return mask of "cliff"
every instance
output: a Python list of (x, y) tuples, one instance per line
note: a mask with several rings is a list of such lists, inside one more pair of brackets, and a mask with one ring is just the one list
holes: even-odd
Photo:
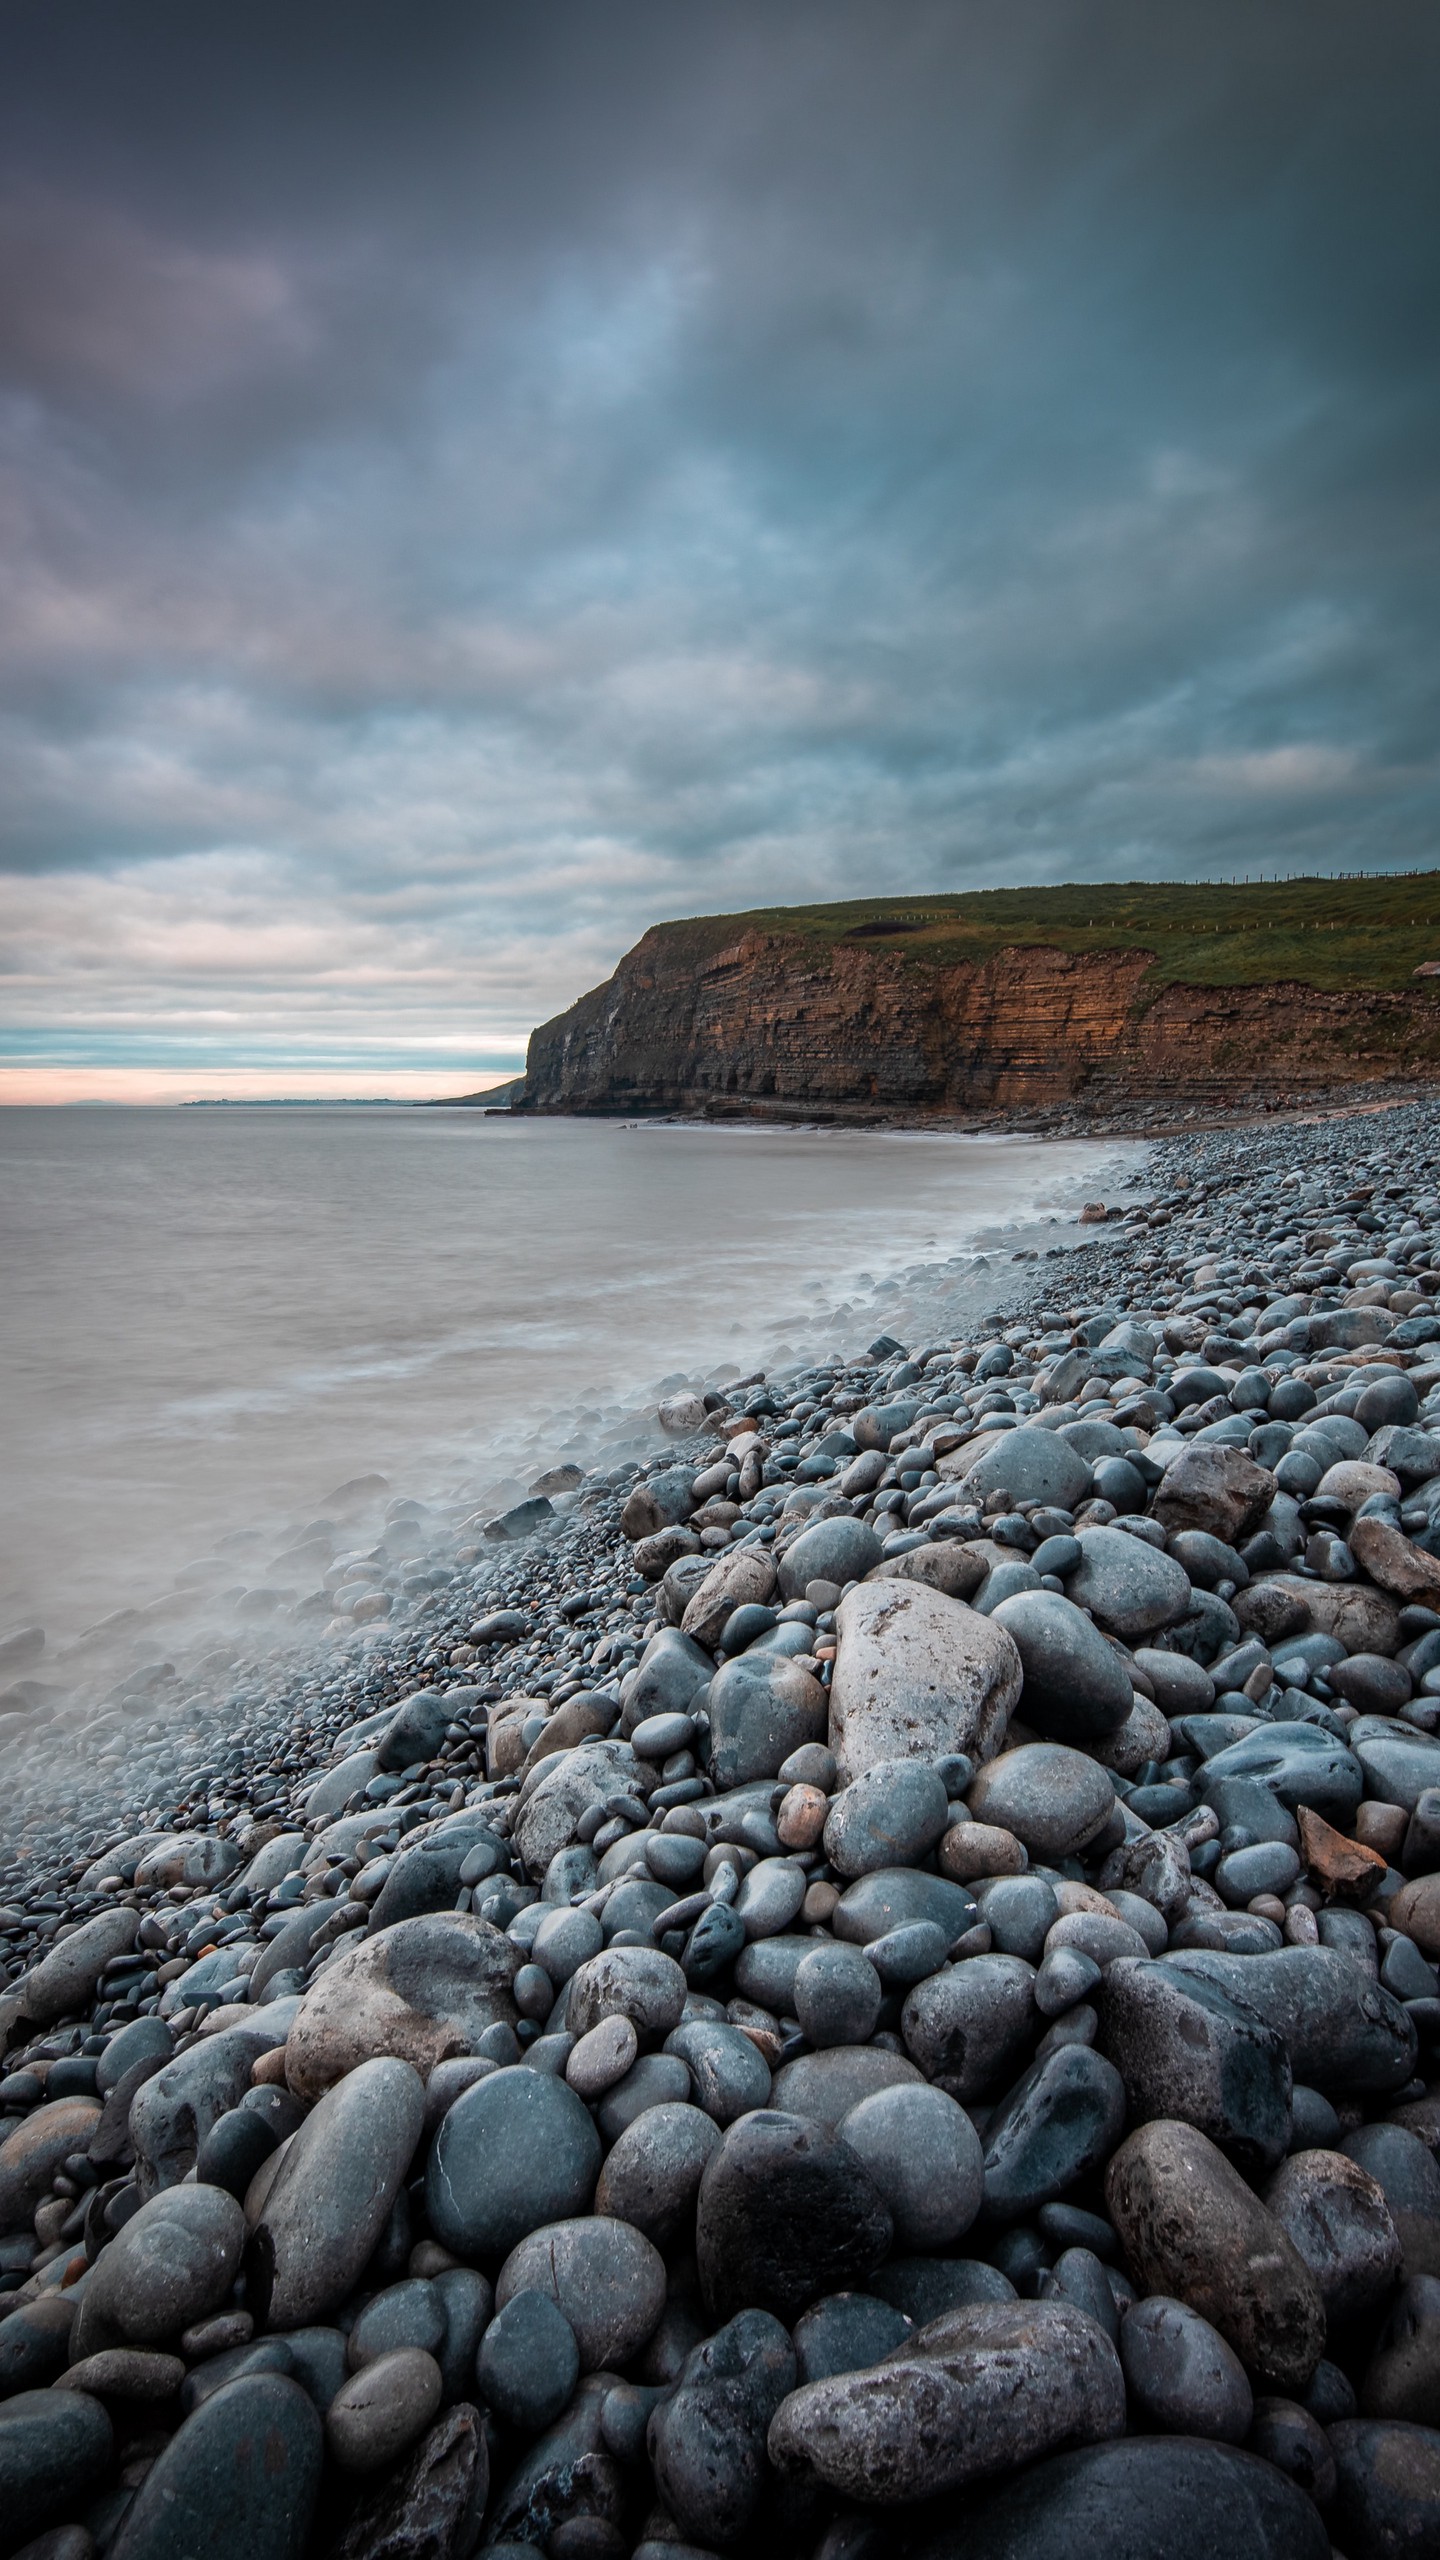
[[(1211, 914), (1119, 919), (1068, 913), (1063, 905), (1114, 906), (1121, 892), (1027, 892), (1017, 937), (999, 908), (1022, 902), (1022, 892), (924, 903), (920, 910), (826, 909), (655, 926), (620, 963), (611, 979), (532, 1034), (519, 1109), (557, 1112), (760, 1111), (914, 1114), (997, 1111), (1073, 1102), (1082, 1108), (1141, 1098), (1184, 1104), (1431, 1077), (1440, 1072), (1440, 981), (1422, 970), (1440, 941), (1425, 915), (1440, 879), (1419, 882), (1266, 884), (1254, 891), (1125, 891), (1131, 910), (1150, 900), (1208, 900)], [(1286, 960), (1296, 944), (1305, 974), (1265, 975), (1279, 945)], [(1282, 888), (1289, 903), (1283, 918), (1252, 911)], [(1404, 920), (1377, 913), (1378, 906), (1405, 904)], [(1337, 910), (1358, 909), (1349, 931)]]

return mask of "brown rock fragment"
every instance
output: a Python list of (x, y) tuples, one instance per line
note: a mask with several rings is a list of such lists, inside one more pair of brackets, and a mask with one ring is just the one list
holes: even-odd
[(1297, 1814), (1302, 1859), (1313, 1880), (1329, 1894), (1363, 1900), (1377, 1886), (1386, 1869), (1386, 1860), (1378, 1851), (1340, 1833), (1311, 1808), (1301, 1806)]

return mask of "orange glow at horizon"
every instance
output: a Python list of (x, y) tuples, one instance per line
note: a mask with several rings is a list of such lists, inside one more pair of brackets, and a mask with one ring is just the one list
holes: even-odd
[(0, 1066), (0, 1106), (97, 1103), (170, 1106), (190, 1101), (228, 1101), (386, 1099), (411, 1102), (450, 1099), (494, 1088), (511, 1080), (515, 1071), (446, 1072), (416, 1068), (385, 1070), (359, 1066), (347, 1069), (220, 1069)]

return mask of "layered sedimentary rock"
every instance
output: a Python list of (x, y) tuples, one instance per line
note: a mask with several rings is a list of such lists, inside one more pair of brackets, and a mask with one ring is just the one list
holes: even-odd
[(1209, 1101), (1282, 1087), (1292, 1092), (1440, 1073), (1440, 993), (1429, 979), (1401, 992), (1333, 992), (1298, 982), (1225, 986), (1156, 983), (1146, 949), (1081, 954), (1042, 945), (1014, 946), (973, 962), (933, 963), (861, 940), (831, 942), (748, 926), (727, 918), (653, 927), (610, 978), (532, 1035), (518, 1108), (561, 1112), (776, 1108), (890, 1112), (968, 1111), (1147, 1096)]

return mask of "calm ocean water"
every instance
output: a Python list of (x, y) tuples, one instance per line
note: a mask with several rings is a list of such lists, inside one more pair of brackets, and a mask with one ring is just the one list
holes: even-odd
[(0, 1111), (0, 1394), (5, 1454), (0, 1502), (0, 1630), (39, 1620), (55, 1642), (166, 1587), (191, 1558), (218, 1546), (265, 1555), (319, 1510), (338, 1482), (375, 1469), (421, 1500), (501, 1498), (559, 1455), (590, 1461), (632, 1439), (662, 1378), (748, 1368), (827, 1345), (858, 1348), (883, 1326), (939, 1339), (981, 1291), (1013, 1287), (1014, 1225), (1063, 1216), (1139, 1158), (1133, 1147), (889, 1134), (497, 1119), (466, 1112), (304, 1108)]

